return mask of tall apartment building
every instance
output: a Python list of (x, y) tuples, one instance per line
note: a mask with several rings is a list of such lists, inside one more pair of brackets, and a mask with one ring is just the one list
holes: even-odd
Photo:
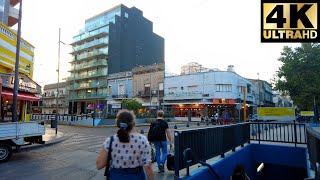
[[(72, 44), (74, 47), (74, 52), (72, 52), (74, 59), (71, 63), (72, 64), (70, 77), (67, 80), (72, 83), (68, 88), (71, 98), (74, 91), (74, 98), (75, 102), (74, 113), (86, 113), (89, 105), (100, 103), (106, 99), (108, 90), (107, 78), (108, 74), (130, 71), (135, 67), (141, 65), (149, 65), (157, 63), (164, 63), (164, 39), (153, 32), (153, 26), (152, 22), (144, 17), (142, 11), (135, 7), (129, 8), (123, 5), (119, 5), (115, 7), (90, 18), (85, 21), (85, 27), (81, 29), (78, 35), (74, 36)], [(72, 81), (75, 81), (74, 86)]]

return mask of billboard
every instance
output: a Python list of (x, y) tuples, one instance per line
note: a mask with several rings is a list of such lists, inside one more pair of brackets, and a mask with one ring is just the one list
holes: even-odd
[(301, 111), (300, 114), (302, 116), (314, 116), (314, 111)]
[(295, 109), (292, 107), (258, 107), (257, 110), (258, 114), (258, 119), (261, 120), (273, 120), (284, 121), (295, 120)]

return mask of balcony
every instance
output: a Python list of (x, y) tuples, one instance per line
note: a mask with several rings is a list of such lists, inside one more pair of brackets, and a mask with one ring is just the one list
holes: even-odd
[(123, 99), (128, 98), (128, 94), (115, 94), (117, 95), (112, 95), (112, 98), (115, 99)]
[(11, 27), (15, 25), (16, 24), (17, 24), (19, 17), (19, 10), (15, 8), (10, 6), (9, 8), (8, 21), (8, 26)]
[[(88, 94), (80, 95), (75, 95), (74, 98), (75, 99), (79, 100), (84, 99), (96, 99), (100, 98), (98, 99), (103, 99), (107, 98), (107, 93), (98, 94), (92, 93)], [(72, 94), (70, 97), (69, 95), (69, 100), (73, 99), (72, 98)]]
[(192, 99), (203, 99), (202, 93), (200, 92), (196, 92), (195, 90), (195, 92), (179, 93), (171, 93), (165, 94), (164, 99), (165, 100), (177, 100)]
[(82, 45), (77, 46), (73, 49), (75, 49), (75, 52), (70, 53), (73, 54), (76, 52), (76, 53), (80, 53), (90, 48), (97, 48), (105, 46), (109, 45), (108, 44), (108, 38), (103, 38), (105, 39), (100, 39), (94, 40), (90, 42), (86, 43)]
[[(99, 84), (96, 84), (98, 83), (94, 81), (94, 82), (80, 84), (79, 86), (79, 84), (75, 84), (74, 86), (74, 90), (89, 89), (99, 88), (103, 87), (107, 87), (107, 82), (99, 82)], [(68, 85), (66, 89), (69, 91), (72, 91), (73, 89), (73, 85)]]
[(83, 75), (75, 75), (77, 76), (73, 77), (72, 73), (71, 76), (67, 78), (67, 81), (73, 81), (74, 79), (77, 80), (84, 80), (92, 78), (104, 77), (104, 76), (106, 77), (107, 76), (107, 72), (105, 71), (100, 72), (102, 71), (94, 73)]
[[(89, 52), (81, 54), (82, 55), (77, 55), (77, 62), (80, 62), (86, 60), (90, 60), (96, 58), (106, 58), (108, 56), (108, 52), (107, 51), (95, 50), (90, 52)], [(76, 61), (73, 61), (69, 63), (73, 63)]]
[[(96, 59), (94, 60), (93, 60), (87, 63), (85, 63), (78, 65), (79, 64), (75, 65), (73, 64), (73, 66), (72, 66), (70, 71), (69, 69), (69, 72), (73, 72), (76, 71), (89, 69), (98, 67), (99, 66), (107, 66), (108, 64), (106, 59)], [(75, 66), (75, 69), (74, 67)]]
[(103, 37), (108, 35), (109, 31), (109, 27), (107, 25), (107, 27), (95, 30), (96, 31), (87, 32), (83, 34), (76, 36), (73, 38), (73, 43), (70, 45), (74, 45), (72, 46), (83, 43), (86, 41), (91, 41), (95, 38), (98, 38)]

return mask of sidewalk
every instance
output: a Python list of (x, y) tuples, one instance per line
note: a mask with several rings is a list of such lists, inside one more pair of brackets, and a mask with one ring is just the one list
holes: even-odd
[(45, 125), (45, 135), (42, 136), (43, 139), (41, 140), (45, 141), (45, 144), (35, 144), (23, 146), (19, 149), (19, 152), (26, 151), (27, 151), (40, 148), (49, 146), (62, 142), (68, 139), (70, 137), (68, 136), (64, 136), (63, 133), (58, 131), (56, 135), (56, 130), (55, 128), (51, 128), (50, 125)]

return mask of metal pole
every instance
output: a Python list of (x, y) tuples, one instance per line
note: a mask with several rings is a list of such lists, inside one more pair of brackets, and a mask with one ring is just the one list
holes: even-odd
[(57, 70), (58, 76), (57, 91), (56, 102), (56, 123), (55, 121), (56, 129), (56, 133), (57, 135), (58, 127), (58, 107), (59, 91), (59, 81), (60, 75), (59, 77), (60, 72), (59, 74), (60, 70), (60, 40), (61, 28), (59, 28), (59, 34), (58, 49), (58, 66)]
[(259, 73), (257, 73), (258, 77), (258, 100), (259, 102), (258, 107), (260, 107), (260, 84), (259, 77)]
[(76, 55), (74, 47), (72, 47), (74, 52), (75, 58), (74, 66), (73, 77), (73, 81), (72, 96), (72, 102), (71, 117), (72, 117), (71, 120), (72, 122), (74, 118), (74, 96), (75, 82), (75, 72), (76, 68), (77, 54)]
[(150, 108), (149, 106), (150, 110), (150, 114), (151, 113), (151, 109), (152, 99), (152, 81), (151, 70), (150, 72)]
[(17, 39), (16, 54), (15, 71), (14, 84), (13, 101), (13, 109), (12, 120), (13, 122), (17, 121), (17, 100), (18, 94), (19, 72), (19, 67), (20, 49), (20, 43), (21, 31), (21, 27), (22, 9), (22, 0), (20, 0), (19, 13), (18, 28)]

